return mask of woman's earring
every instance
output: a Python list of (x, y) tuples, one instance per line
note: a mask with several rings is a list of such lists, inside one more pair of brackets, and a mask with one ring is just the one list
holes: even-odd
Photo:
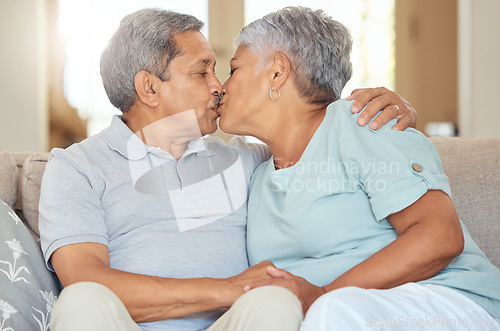
[(276, 90), (278, 93), (278, 94), (277, 98), (274, 98), (272, 94), (272, 92), (274, 88), (271, 88), (269, 94), (270, 94), (270, 98), (275, 101), (279, 99), (280, 97), (280, 90), (276, 88)]

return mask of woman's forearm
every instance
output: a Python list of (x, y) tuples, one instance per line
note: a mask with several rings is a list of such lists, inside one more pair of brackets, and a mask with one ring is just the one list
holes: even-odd
[(410, 282), (415, 282), (427, 279), (435, 275), (447, 266), (456, 256), (456, 252), (443, 250), (442, 243), (434, 238), (424, 227), (415, 226), (411, 230), (366, 260), (351, 269), (336, 279), (330, 284), (323, 287), (328, 291), (339, 288), (349, 286), (356, 286), (364, 288), (377, 288), (381, 289), (390, 288)]
[(442, 191), (429, 191), (411, 206), (402, 211), (390, 216), (389, 220), (398, 234), (398, 238), (388, 245), (367, 259), (346, 272), (324, 288), (328, 291), (347, 286), (356, 286), (364, 288), (390, 288), (410, 282), (415, 282), (427, 279), (434, 276), (447, 266), (452, 260), (463, 251), (463, 235), (460, 224), (451, 200)]

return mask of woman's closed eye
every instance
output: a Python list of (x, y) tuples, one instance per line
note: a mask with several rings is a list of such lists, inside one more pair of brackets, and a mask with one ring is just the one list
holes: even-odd
[(235, 69), (231, 69), (229, 74), (231, 77), (237, 68), (233, 68)]

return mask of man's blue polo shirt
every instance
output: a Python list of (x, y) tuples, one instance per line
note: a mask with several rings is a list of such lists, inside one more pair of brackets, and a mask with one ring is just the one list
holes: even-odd
[[(40, 228), (42, 248), (48, 267), (52, 269), (49, 260), (55, 250), (65, 245), (88, 242), (105, 244), (109, 250), (111, 267), (133, 273), (172, 278), (227, 277), (238, 274), (248, 267), (245, 242), (247, 207), (247, 190), (251, 175), (257, 166), (270, 156), (266, 146), (245, 143), (242, 138), (235, 138), (228, 144), (217, 138), (205, 138), (191, 141), (185, 154), (177, 161), (169, 154), (158, 148), (147, 146), (127, 127), (119, 117), (115, 116), (110, 127), (100, 133), (66, 149), (53, 149), (43, 177), (40, 202)], [(166, 321), (139, 324), (145, 330), (197, 330), (206, 328), (220, 316), (223, 311), (210, 311)]]

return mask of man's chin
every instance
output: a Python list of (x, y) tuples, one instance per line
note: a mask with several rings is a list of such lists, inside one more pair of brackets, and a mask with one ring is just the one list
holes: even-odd
[(217, 128), (213, 129), (207, 130), (207, 132), (204, 132), (203, 135), (212, 134), (216, 132), (217, 130)]
[(202, 136), (204, 136), (208, 134), (212, 134), (216, 132), (218, 128), (217, 121), (217, 119), (215, 119), (213, 123), (200, 131), (202, 131)]

